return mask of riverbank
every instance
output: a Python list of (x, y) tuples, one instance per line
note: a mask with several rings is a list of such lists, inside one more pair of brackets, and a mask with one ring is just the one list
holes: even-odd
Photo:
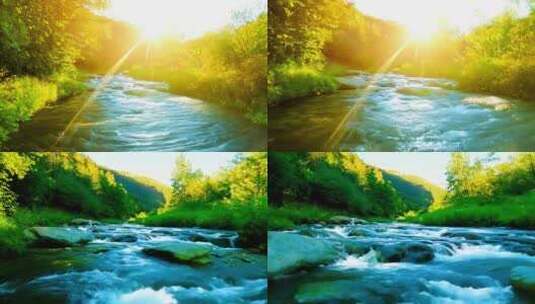
[(73, 213), (71, 213), (54, 209), (44, 208), (30, 210), (25, 208), (18, 208), (16, 212), (10, 217), (0, 215), (0, 257), (13, 257), (20, 256), (25, 254), (31, 241), (25, 233), (26, 229), (36, 226), (60, 226), (68, 223), (80, 216)]
[(495, 198), (491, 200), (466, 200), (437, 210), (426, 212), (416, 216), (405, 219), (408, 222), (437, 226), (481, 227), (507, 227), (523, 229), (535, 229), (535, 196), (535, 192), (531, 192), (520, 196), (507, 196)]
[(0, 302), (28, 304), (39, 302), (44, 304), (71, 303), (180, 303), (186, 304), (203, 303), (266, 303), (267, 281), (265, 275), (267, 264), (265, 255), (256, 254), (236, 246), (237, 233), (233, 231), (193, 228), (173, 228), (151, 227), (129, 224), (108, 224), (78, 220), (65, 227), (56, 227), (30, 230), (38, 238), (40, 246), (32, 249), (27, 255), (12, 259), (0, 259)]
[(87, 90), (84, 80), (87, 76), (81, 72), (77, 72), (73, 74), (60, 74), (44, 79), (26, 76), (17, 76), (6, 79), (0, 82), (0, 114), (0, 144), (8, 139), (10, 134), (17, 131), (20, 123), (30, 120), (34, 114), (48, 105), (79, 94)]
[(267, 240), (266, 235), (266, 228), (268, 225), (268, 211), (267, 204), (254, 205), (240, 204), (233, 205), (222, 202), (207, 205), (178, 207), (173, 209), (138, 217), (134, 222), (148, 226), (167, 227), (197, 227), (213, 229), (224, 229), (237, 231), (239, 235), (239, 241), (240, 247), (251, 249), (255, 251), (264, 252), (267, 250), (266, 244)]

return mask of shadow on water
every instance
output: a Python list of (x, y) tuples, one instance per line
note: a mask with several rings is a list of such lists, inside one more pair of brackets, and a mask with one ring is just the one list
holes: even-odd
[[(47, 151), (51, 150), (68, 151), (257, 151), (265, 148), (267, 132), (265, 128), (253, 125), (240, 115), (216, 105), (185, 97), (173, 95), (166, 92), (167, 86), (162, 83), (139, 81), (121, 75), (113, 77), (110, 82), (96, 95), (94, 102), (89, 103), (80, 116), (56, 146), (55, 144), (67, 125), (89, 98), (89, 94), (84, 94), (42, 110), (35, 115), (31, 121), (22, 125), (19, 131), (12, 135), (4, 150), (19, 151)], [(91, 87), (97, 87), (101, 77), (95, 77), (88, 82)]]
[[(340, 91), (332, 95), (319, 96), (293, 102), (269, 110), (269, 145), (271, 149), (284, 151), (289, 150), (325, 151), (333, 150), (352, 151), (465, 151), (481, 152), (488, 151), (531, 151), (535, 146), (535, 105), (526, 102), (510, 100), (493, 96), (466, 93), (455, 90), (455, 83), (448, 80), (410, 77), (394, 74), (381, 74), (376, 79), (370, 74), (361, 73), (357, 75), (345, 77), (339, 80), (358, 88), (350, 91)], [(354, 107), (358, 107), (355, 113), (342, 128), (342, 135), (335, 146), (325, 146), (345, 115)]]

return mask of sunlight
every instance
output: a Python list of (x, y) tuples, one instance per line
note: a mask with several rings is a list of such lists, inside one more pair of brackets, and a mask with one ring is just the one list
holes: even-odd
[(524, 16), (529, 14), (529, 1), (525, 0), (516, 1), (506, 0), (474, 0), (470, 1), (462, 0), (451, 0), (447, 1), (433, 0), (352, 0), (356, 7), (365, 14), (380, 18), (397, 22), (405, 26), (410, 33), (411, 39), (421, 41), (427, 40), (436, 33), (441, 25), (444, 25), (462, 33), (465, 33), (484, 23), (488, 22), (494, 18), (508, 11), (510, 11), (520, 16)]
[(190, 38), (198, 36), (210, 31), (214, 31), (230, 24), (234, 21), (234, 15), (236, 12), (249, 11), (255, 14), (265, 9), (265, 0), (220, 0), (216, 1), (210, 0), (182, 1), (170, 0), (111, 0), (110, 6), (104, 13), (109, 17), (127, 22), (139, 28), (142, 34), (143, 38), (151, 40), (157, 39), (166, 36), (176, 36)]

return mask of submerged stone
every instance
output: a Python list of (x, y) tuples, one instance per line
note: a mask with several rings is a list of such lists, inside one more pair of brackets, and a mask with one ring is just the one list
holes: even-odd
[(343, 301), (345, 303), (350, 301), (357, 302), (363, 297), (359, 295), (359, 291), (356, 287), (358, 283), (348, 280), (337, 280), (339, 281), (307, 283), (299, 287), (294, 298), (297, 303), (339, 303), (339, 301)]
[(511, 283), (513, 287), (517, 289), (528, 293), (535, 296), (535, 267), (521, 266), (512, 269), (511, 275), (510, 280), (511, 278)]
[(211, 261), (211, 246), (185, 242), (166, 242), (149, 247), (142, 250), (145, 254), (165, 259), (174, 262), (202, 265), (209, 264)]

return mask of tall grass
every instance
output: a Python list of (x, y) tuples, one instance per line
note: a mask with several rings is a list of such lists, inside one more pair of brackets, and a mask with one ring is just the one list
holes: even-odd
[(13, 77), (0, 82), (0, 143), (6, 141), (10, 133), (17, 131), (19, 124), (28, 120), (38, 111), (51, 103), (63, 98), (78, 94), (86, 89), (85, 85), (66, 74), (57, 74), (49, 79), (45, 80), (27, 76), (19, 77)]

